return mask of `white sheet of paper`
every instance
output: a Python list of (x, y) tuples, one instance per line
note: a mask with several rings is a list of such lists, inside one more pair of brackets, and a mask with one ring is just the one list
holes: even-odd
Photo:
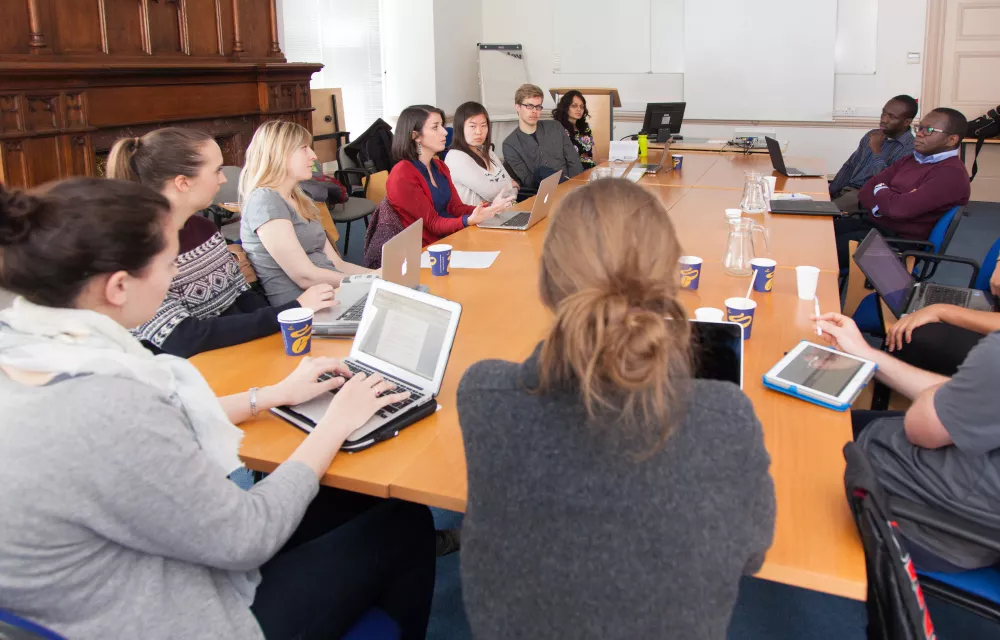
[[(500, 252), (496, 251), (488, 252), (456, 251), (452, 250), (449, 266), (450, 269), (484, 269), (489, 268), (493, 264)], [(424, 252), (421, 256), (421, 268), (426, 269), (431, 269), (429, 252)]]
[(611, 140), (609, 148), (609, 160), (614, 161), (616, 160), (630, 162), (637, 159), (638, 155), (638, 141), (621, 141)]
[(429, 327), (429, 323), (394, 310), (388, 310), (378, 342), (375, 347), (375, 355), (380, 358), (402, 368), (412, 371), (416, 371), (421, 353)]

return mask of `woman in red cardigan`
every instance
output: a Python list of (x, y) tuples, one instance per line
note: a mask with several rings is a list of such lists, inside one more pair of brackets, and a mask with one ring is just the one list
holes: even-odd
[(505, 197), (503, 192), (491, 203), (484, 202), (475, 207), (463, 203), (452, 182), (449, 169), (436, 155), (445, 149), (447, 134), (444, 124), (444, 113), (439, 109), (429, 106), (410, 106), (400, 114), (393, 137), (392, 152), (397, 162), (391, 171), (386, 184), (388, 202), (398, 214), (404, 229), (419, 219), (423, 220), (423, 246), (431, 244), (470, 225), (478, 224), (494, 216), (513, 202), (514, 196)]

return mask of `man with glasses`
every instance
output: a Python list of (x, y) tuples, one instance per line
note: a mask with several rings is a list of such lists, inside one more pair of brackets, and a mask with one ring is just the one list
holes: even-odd
[(858, 195), (863, 185), (876, 174), (882, 171), (913, 151), (914, 137), (910, 130), (911, 124), (918, 111), (917, 101), (909, 95), (899, 95), (888, 101), (882, 110), (879, 128), (868, 132), (863, 136), (857, 149), (842, 167), (830, 185), (829, 190), (830, 196), (842, 211), (853, 213), (859, 211)]
[(505, 163), (513, 172), (517, 181), (523, 188), (536, 189), (542, 179), (558, 171), (562, 171), (562, 181), (583, 172), (578, 151), (563, 126), (554, 120), (539, 121), (543, 105), (543, 94), (540, 88), (531, 84), (523, 84), (515, 93), (515, 107), (518, 117), (518, 128), (503, 141), (502, 149)]
[(834, 219), (834, 227), (840, 268), (845, 268), (849, 265), (848, 244), (851, 240), (861, 241), (873, 227), (886, 236), (917, 240), (927, 239), (936, 222), (952, 207), (967, 204), (970, 196), (970, 180), (964, 164), (959, 158), (959, 148), (967, 127), (966, 117), (954, 109), (938, 108), (924, 116), (920, 124), (913, 127), (915, 137), (913, 154), (905, 157), (867, 181), (859, 193), (859, 204), (866, 211), (863, 215)]

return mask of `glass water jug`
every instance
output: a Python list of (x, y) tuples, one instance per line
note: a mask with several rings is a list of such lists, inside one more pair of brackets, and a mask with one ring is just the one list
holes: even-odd
[[(769, 257), (768, 234), (764, 227), (755, 223), (751, 219), (740, 217), (734, 217), (727, 220), (729, 227), (723, 259), (723, 268), (727, 274), (737, 276), (748, 276), (752, 274), (751, 260), (757, 257)], [(754, 231), (759, 231), (764, 240), (764, 254), (758, 253), (754, 243)]]
[(745, 172), (745, 178), (743, 196), (740, 205), (743, 212), (750, 214), (758, 214), (767, 211), (771, 196), (769, 183), (765, 180), (763, 175), (755, 172)]

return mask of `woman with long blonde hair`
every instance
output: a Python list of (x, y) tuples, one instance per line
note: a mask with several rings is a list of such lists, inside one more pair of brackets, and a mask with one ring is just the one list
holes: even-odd
[(311, 150), (312, 136), (303, 126), (283, 121), (267, 121), (258, 128), (247, 150), (239, 185), (239, 196), (241, 208), (241, 239), (243, 247), (272, 305), (282, 305), (301, 295), (303, 291), (316, 284), (339, 286), (345, 275), (371, 273), (368, 269), (346, 262), (330, 243), (320, 222), (318, 209), (300, 187), (299, 182), (310, 179), (316, 154)]
[(609, 179), (590, 183), (569, 193), (550, 217), (539, 270), (540, 300), (555, 315), (547, 334), (526, 362), (482, 361), (468, 369), (459, 386), (457, 402), (467, 462), (468, 504), (462, 535), (462, 593), (473, 636), (477, 638), (724, 638), (742, 575), (758, 571), (774, 534), (775, 498), (761, 426), (740, 387), (727, 382), (693, 379), (694, 358), (687, 315), (678, 297), (678, 260), (682, 252), (666, 210), (655, 194), (625, 180)]

